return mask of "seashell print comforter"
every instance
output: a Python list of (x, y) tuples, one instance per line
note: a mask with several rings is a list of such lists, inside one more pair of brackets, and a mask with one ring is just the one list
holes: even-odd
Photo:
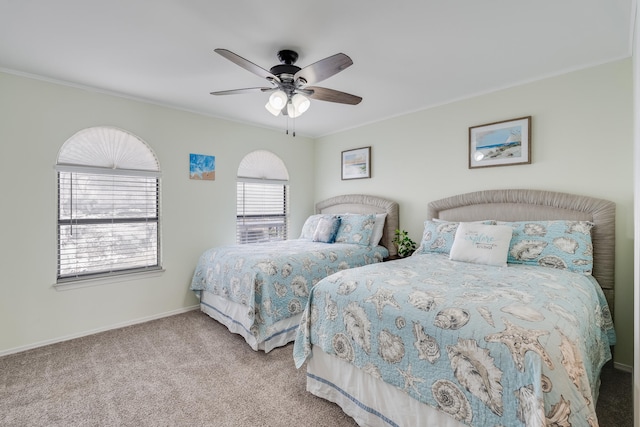
[(593, 277), (554, 268), (510, 264), (504, 268), (451, 261), (446, 254), (423, 254), (400, 260), (339, 272), (321, 281), (312, 289), (294, 344), (294, 359), (298, 369), (309, 356), (313, 345), (402, 390), (412, 397), (446, 413), (463, 423), (472, 426), (546, 426), (598, 426), (595, 410), (601, 368), (611, 357), (610, 346), (615, 344), (615, 334), (609, 309), (603, 293)]
[(306, 304), (310, 288), (321, 279), (335, 272), (372, 263), (380, 262), (389, 255), (387, 249), (381, 246), (371, 247), (354, 244), (328, 244), (299, 239), (292, 240), (218, 247), (207, 250), (200, 257), (193, 276), (190, 289), (198, 293), (204, 290), (223, 297), (233, 302), (245, 305), (253, 320), (250, 331), (260, 342), (269, 336), (269, 328), (277, 322), (302, 312)]

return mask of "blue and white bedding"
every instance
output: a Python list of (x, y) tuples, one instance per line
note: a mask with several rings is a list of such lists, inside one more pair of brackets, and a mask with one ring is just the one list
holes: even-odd
[[(257, 349), (258, 345), (278, 332), (275, 325), (281, 325), (283, 320), (301, 314), (306, 304), (311, 287), (321, 279), (333, 273), (350, 268), (380, 262), (388, 255), (388, 250), (382, 246), (368, 246), (356, 244), (331, 244), (315, 242), (304, 239), (218, 247), (207, 250), (201, 256), (195, 270), (190, 288), (199, 295), (203, 291), (221, 297), (240, 309), (239, 319), (228, 319), (235, 325), (241, 325), (242, 333), (250, 344)], [(225, 312), (221, 314), (227, 318), (234, 315)]]
[(298, 369), (312, 355), (312, 345), (403, 391), (411, 397), (451, 416), (461, 423), (472, 426), (546, 426), (598, 426), (595, 410), (601, 368), (611, 357), (610, 346), (615, 344), (615, 334), (609, 309), (602, 291), (593, 277), (571, 271), (537, 266), (511, 264), (501, 267), (452, 261), (447, 254), (424, 253), (400, 260), (339, 272), (321, 281), (312, 289), (294, 344), (294, 359)]

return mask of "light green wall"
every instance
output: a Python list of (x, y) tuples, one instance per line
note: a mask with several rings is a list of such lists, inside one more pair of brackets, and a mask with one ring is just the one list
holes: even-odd
[[(280, 132), (275, 132), (113, 96), (7, 74), (0, 73), (0, 137), (2, 165), (0, 169), (0, 188), (2, 196), (0, 254), (0, 354), (183, 310), (198, 303), (188, 288), (199, 254), (208, 247), (235, 242), (235, 178), (238, 165), (243, 156), (255, 149), (270, 150), (282, 158), (288, 169), (291, 180), (291, 230), (299, 230), (305, 218), (313, 212), (313, 141), (299, 136), (295, 139)], [(154, 277), (62, 291), (53, 289), (56, 278), (56, 178), (54, 167), (58, 151), (62, 144), (78, 130), (97, 125), (114, 126), (131, 132), (149, 144), (159, 159), (162, 171), (162, 226), (164, 273)], [(189, 180), (189, 153), (216, 155), (216, 181)]]
[[(612, 200), (617, 204), (616, 227), (616, 272), (615, 320), (618, 342), (615, 351), (615, 362), (630, 368), (633, 364), (633, 237), (633, 134), (632, 63), (629, 59), (562, 75), (406, 115), (321, 138), (317, 141), (315, 161), (318, 173), (315, 185), (315, 200), (346, 193), (364, 193), (392, 198), (400, 203), (400, 225), (416, 240), (420, 239), (429, 201), (461, 193), (487, 189), (526, 188), (567, 192)], [(532, 116), (532, 164), (468, 170), (468, 127), (530, 115)], [(344, 149), (372, 146), (372, 179), (340, 181), (340, 153)]]
[[(609, 199), (617, 203), (616, 311), (615, 319), (618, 336), (615, 363), (631, 367), (633, 360), (633, 148), (631, 60), (624, 60), (444, 105), (313, 140), (262, 129), (103, 94), (0, 73), (0, 143), (3, 165), (0, 172), (3, 200), (0, 221), (4, 225), (0, 246), (0, 354), (183, 310), (197, 303), (188, 287), (197, 258), (204, 248), (234, 242), (235, 174), (240, 158), (254, 149), (268, 149), (280, 156), (288, 167), (292, 183), (292, 230), (299, 230), (315, 201), (338, 194), (365, 193), (393, 198), (400, 203), (401, 226), (416, 240), (420, 237), (428, 201), (460, 193), (493, 188), (531, 188), (568, 192)], [(159, 158), (163, 173), (163, 234), (165, 271), (161, 276), (64, 291), (55, 291), (55, 173), (53, 167), (60, 146), (79, 129), (99, 125), (111, 125), (130, 131), (148, 143)], [(467, 168), (469, 126), (532, 115), (532, 164), (471, 170)], [(365, 146), (372, 146), (372, 179), (340, 181), (340, 151)], [(188, 180), (188, 153), (216, 155), (216, 178), (214, 182)]]

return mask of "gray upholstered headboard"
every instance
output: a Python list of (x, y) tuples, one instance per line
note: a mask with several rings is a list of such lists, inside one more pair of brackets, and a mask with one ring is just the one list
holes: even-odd
[(366, 195), (351, 194), (347, 195), (336, 196), (316, 203), (316, 213), (328, 213), (332, 214), (349, 213), (355, 214), (374, 213), (387, 213), (385, 225), (382, 238), (380, 244), (389, 250), (390, 255), (397, 255), (397, 250), (393, 242), (395, 235), (395, 230), (399, 228), (399, 210), (398, 203), (389, 200), (374, 196)]
[(615, 230), (615, 203), (606, 200), (570, 194), (536, 190), (516, 189), (512, 190), (492, 190), (469, 193), (434, 201), (428, 204), (428, 219), (437, 218), (452, 221), (465, 221), (491, 219), (503, 221), (549, 220), (562, 219), (591, 221), (595, 224), (592, 233), (594, 264), (593, 273), (603, 290), (612, 312), (614, 307)]

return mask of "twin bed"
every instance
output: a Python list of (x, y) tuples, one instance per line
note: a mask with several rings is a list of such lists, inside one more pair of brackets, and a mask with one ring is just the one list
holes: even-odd
[[(395, 252), (392, 240), (398, 225), (398, 204), (372, 196), (340, 196), (316, 204), (318, 215), (387, 214), (380, 246), (309, 242), (310, 231), (317, 226), (318, 217), (308, 219), (301, 240), (322, 246), (295, 258), (298, 241), (283, 242), (281, 247), (264, 251), (255, 259), (235, 247), (206, 251), (200, 259), (191, 288), (200, 294), (202, 310), (240, 335), (254, 348), (266, 351), (294, 340), (293, 353), (296, 367), (307, 366), (307, 391), (337, 404), (360, 425), (375, 426), (598, 426), (595, 410), (601, 367), (611, 358), (610, 347), (616, 343), (611, 314), (614, 293), (615, 205), (609, 201), (560, 193), (530, 190), (495, 190), (470, 193), (431, 202), (420, 247), (412, 257), (381, 263)], [(338, 247), (353, 255), (349, 262), (323, 263), (327, 259), (336, 259)], [(287, 283), (281, 273), (304, 278)]]
[[(395, 255), (396, 250), (392, 242), (398, 225), (398, 204), (389, 200), (369, 195), (342, 195), (316, 203), (316, 214), (308, 218), (303, 227), (300, 238), (284, 241), (218, 247), (207, 250), (200, 257), (190, 287), (199, 295), (201, 311), (223, 324), (232, 332), (241, 335), (253, 349), (268, 352), (274, 348), (293, 342), (311, 287), (321, 279), (335, 272), (372, 263), (382, 262), (384, 258)], [(335, 235), (336, 242), (314, 241), (314, 235), (320, 219), (342, 217)]]
[[(339, 272), (319, 282), (311, 291), (294, 346), (295, 366), (307, 365), (307, 391), (337, 404), (362, 426), (598, 426), (595, 410), (601, 368), (611, 357), (610, 346), (616, 343), (612, 322), (615, 205), (608, 201), (566, 194), (525, 190), (501, 190), (470, 193), (429, 203), (429, 216), (419, 250), (409, 258)], [(462, 238), (493, 253), (505, 242), (488, 226), (508, 231), (506, 265), (457, 250)]]

